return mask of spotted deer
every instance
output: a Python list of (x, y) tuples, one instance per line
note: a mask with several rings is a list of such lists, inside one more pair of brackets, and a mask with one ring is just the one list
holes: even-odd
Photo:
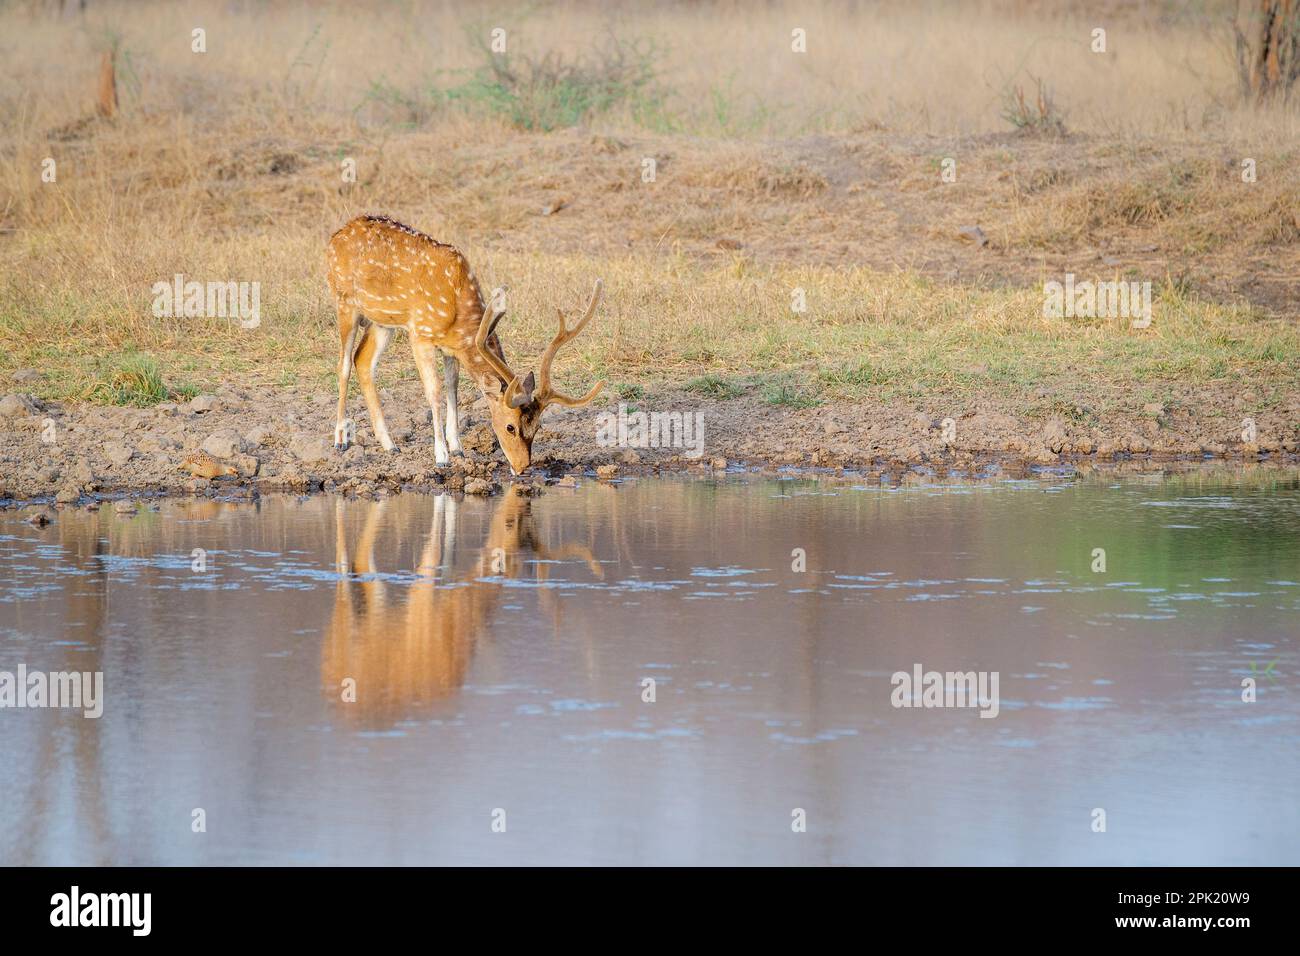
[[(328, 282), (337, 307), (339, 342), (339, 393), (334, 445), (345, 449), (351, 441), (351, 424), (345, 416), (349, 378), (354, 367), (376, 437), (387, 452), (395, 448), (386, 426), (374, 382), (374, 371), (395, 330), (406, 329), (432, 415), (436, 463), (445, 464), (460, 448), (457, 396), (459, 365), (463, 365), (487, 401), (493, 431), (514, 475), (520, 474), (530, 466), (533, 441), (544, 410), (552, 404), (578, 408), (591, 403), (606, 383), (600, 381), (585, 395), (576, 399), (553, 390), (550, 369), (558, 350), (582, 331), (595, 313), (603, 287), (598, 278), (583, 317), (570, 327), (559, 310), (559, 331), (543, 354), (536, 373), (521, 378), (508, 366), (496, 329), (505, 314), (500, 295), (494, 292), (489, 311), (466, 259), (457, 249), (386, 217), (362, 216), (349, 221), (328, 242)], [(437, 351), (443, 352), (446, 424), (442, 417), (443, 389), (434, 365)]]

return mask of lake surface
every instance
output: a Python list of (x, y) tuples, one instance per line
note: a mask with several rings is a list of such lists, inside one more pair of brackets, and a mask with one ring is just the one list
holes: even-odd
[[(401, 495), (382, 502), (267, 497), (254, 505), (177, 499), (134, 517), (67, 510), (43, 530), (0, 512), (0, 670), (103, 672), (103, 717), (66, 709), (0, 709), (0, 864), (680, 863), (915, 864), (1298, 864), (1300, 844), (1300, 480), (1290, 471), (1241, 478), (1061, 479), (883, 488), (797, 479), (643, 480), (481, 500)], [(900, 707), (892, 674), (922, 670), (997, 673), (997, 708)], [(1255, 678), (1256, 700), (1243, 702), (1243, 679)]]

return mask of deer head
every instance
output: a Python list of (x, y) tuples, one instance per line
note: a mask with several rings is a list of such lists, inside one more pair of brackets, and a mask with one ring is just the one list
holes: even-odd
[(491, 348), (488, 343), (505, 312), (494, 304), (492, 313), (481, 321), (474, 343), (476, 350), (500, 377), (500, 391), (486, 391), (493, 430), (514, 474), (522, 474), (531, 464), (531, 447), (545, 409), (553, 404), (574, 408), (589, 405), (605, 385), (603, 379), (581, 398), (566, 396), (554, 390), (551, 383), (551, 366), (558, 351), (582, 331), (595, 313), (603, 288), (601, 280), (597, 279), (583, 317), (570, 328), (562, 311), (557, 309), (559, 331), (543, 354), (535, 377), (531, 371), (523, 380), (509, 368), (503, 357)]

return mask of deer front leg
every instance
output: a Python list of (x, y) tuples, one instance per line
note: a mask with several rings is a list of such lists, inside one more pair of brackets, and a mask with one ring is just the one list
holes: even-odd
[(434, 517), (427, 544), (418, 570), (422, 577), (440, 577), (445, 581), (450, 580), (450, 573), (453, 567), (456, 531), (456, 503), (449, 493), (441, 493), (434, 500)]
[(449, 455), (443, 427), (441, 383), (436, 366), (437, 348), (428, 342), (412, 336), (412, 348), (416, 364), (431, 411), (431, 421), (434, 435), (435, 461), (439, 465), (449, 463)]
[(370, 415), (372, 427), (382, 447), (387, 451), (393, 451), (396, 447), (389, 434), (383, 415), (377, 390), (374, 383), (374, 370), (393, 333), (393, 329), (371, 324), (365, 331), (355, 355), (355, 363), (358, 381)]
[(334, 446), (342, 450), (347, 448), (351, 442), (352, 434), (352, 427), (346, 416), (346, 404), (349, 381), (352, 370), (358, 327), (358, 317), (354, 308), (339, 301), (337, 307), (338, 327), (340, 350), (337, 370), (339, 395), (334, 436)]
[(336, 561), (337, 573), (342, 577), (349, 573), (349, 558), (346, 540), (346, 531), (344, 519), (344, 502), (341, 497), (336, 499), (335, 504)]
[(459, 434), (458, 409), (458, 381), (459, 365), (454, 355), (443, 352), (443, 365), (446, 393), (446, 414), (445, 429), (448, 449), (451, 454), (461, 454)]

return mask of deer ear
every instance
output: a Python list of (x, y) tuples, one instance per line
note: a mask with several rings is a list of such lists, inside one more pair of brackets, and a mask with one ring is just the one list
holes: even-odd
[(525, 396), (527, 396), (530, 400), (535, 389), (535, 375), (531, 370), (528, 375), (524, 380), (521, 386), (521, 390)]

